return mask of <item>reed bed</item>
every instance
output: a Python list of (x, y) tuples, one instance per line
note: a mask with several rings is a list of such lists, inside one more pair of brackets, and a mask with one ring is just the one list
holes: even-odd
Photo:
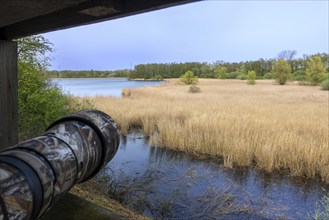
[(255, 165), (261, 169), (270, 172), (284, 170), (295, 176), (303, 176), (309, 178), (315, 178), (320, 177), (324, 182), (329, 183), (329, 148), (328, 144), (329, 128), (329, 94), (318, 87), (308, 87), (296, 85), (292, 83), (284, 86), (274, 85), (272, 81), (258, 81), (255, 86), (246, 85), (245, 81), (233, 80), (211, 80), (201, 79), (198, 85), (201, 89), (201, 93), (188, 93), (188, 86), (182, 85), (176, 80), (172, 79), (164, 86), (123, 90), (124, 98), (103, 97), (101, 96), (95, 97), (94, 102), (97, 108), (106, 112), (114, 118), (124, 135), (131, 127), (140, 127), (149, 135), (153, 144), (160, 147), (165, 147), (197, 155), (204, 155), (223, 159), (225, 166), (230, 167)]

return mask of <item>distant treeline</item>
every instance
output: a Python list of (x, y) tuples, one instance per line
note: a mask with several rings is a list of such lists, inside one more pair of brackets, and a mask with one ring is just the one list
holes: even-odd
[[(48, 71), (48, 75), (53, 78), (77, 78), (120, 77), (124, 77), (132, 79), (146, 79), (161, 80), (165, 78), (178, 78), (186, 72), (191, 71), (200, 78), (243, 79), (249, 71), (255, 71), (258, 79), (264, 78), (269, 79), (273, 78), (271, 72), (273, 63), (276, 59), (260, 59), (255, 61), (237, 62), (233, 62), (217, 61), (213, 63), (199, 62), (174, 63), (158, 64), (154, 63), (150, 64), (140, 64), (135, 66), (133, 70), (100, 71), (91, 70), (87, 71)], [(287, 61), (291, 67), (291, 71), (295, 80), (304, 80), (306, 77), (305, 72), (307, 60), (308, 58), (316, 55), (320, 57), (328, 72), (329, 70), (329, 54), (324, 53), (311, 55), (305, 55), (301, 58), (295, 59), (296, 51), (282, 51), (277, 57)]]
[[(136, 65), (134, 69), (128, 77), (133, 78), (156, 79), (160, 78), (178, 78), (186, 72), (191, 71), (200, 78), (212, 78), (231, 79), (242, 78), (250, 71), (255, 71), (258, 79), (263, 78), (273, 78), (271, 73), (273, 62), (277, 59), (260, 59), (255, 61), (237, 62), (233, 62), (217, 61), (213, 63), (203, 63), (195, 62), (179, 63), (157, 64), (144, 64)], [(302, 58), (294, 59), (293, 56), (297, 53), (294, 51), (284, 51), (278, 55), (278, 57), (287, 60), (291, 67), (291, 71), (294, 77), (298, 80), (303, 80), (306, 78), (305, 71), (307, 64), (307, 59), (315, 55), (320, 57), (328, 72), (329, 70), (329, 54), (324, 53), (307, 56), (306, 55)]]

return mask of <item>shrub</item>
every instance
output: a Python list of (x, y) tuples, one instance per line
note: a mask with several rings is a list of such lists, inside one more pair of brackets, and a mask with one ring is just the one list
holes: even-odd
[(293, 79), (297, 81), (306, 81), (307, 79), (306, 75), (296, 75), (296, 77), (295, 75)]
[(200, 93), (201, 91), (202, 90), (198, 87), (194, 85), (191, 85), (189, 88), (189, 92), (192, 93)]
[(319, 80), (320, 78), (320, 82), (324, 81), (329, 79), (329, 72), (321, 74)]
[(195, 77), (192, 71), (187, 71), (185, 74), (180, 77), (180, 80), (184, 83), (188, 85), (194, 85), (198, 83), (198, 79), (196, 75)]
[(309, 81), (314, 85), (318, 85), (321, 81), (321, 76), (324, 74), (325, 70), (325, 69), (320, 57), (319, 56), (315, 56), (310, 58), (309, 58), (307, 62), (307, 67), (305, 71)]
[(236, 79), (245, 80), (246, 80), (246, 74), (241, 74), (237, 76)]
[(217, 79), (226, 79), (227, 77), (227, 68), (223, 66), (219, 66), (221, 67), (217, 67), (215, 70), (215, 74)]
[(236, 71), (234, 72), (226, 73), (226, 78), (229, 79), (236, 79), (239, 74), (240, 76), (241, 72)]
[(264, 74), (263, 79), (273, 79), (273, 74), (270, 72), (268, 72)]
[(62, 93), (62, 90), (49, 81), (46, 77), (38, 68), (31, 64), (19, 62), (18, 68), (19, 72), (18, 85), (18, 93), (19, 115), (18, 121), (19, 127), (19, 139), (22, 140), (28, 139), (34, 136), (41, 134), (52, 122), (65, 115), (70, 114), (85, 108), (91, 109), (93, 106), (89, 100), (83, 99), (79, 100), (71, 96)]
[(40, 134), (55, 120), (66, 115), (80, 110), (84, 108), (94, 108), (91, 102), (83, 99), (79, 100), (63, 93), (61, 89), (55, 86), (47, 77), (45, 73), (45, 67), (47, 66), (49, 59), (45, 56), (47, 52), (51, 52), (50, 42), (41, 36), (33, 36), (31, 37), (23, 38), (18, 40), (19, 57), (18, 58), (18, 111), (19, 115), (18, 119), (19, 133), (19, 140), (21, 141)]
[(163, 77), (162, 76), (158, 74), (159, 75), (155, 75), (155, 76), (151, 78), (151, 80), (162, 81), (163, 79)]
[(256, 72), (254, 71), (248, 71), (247, 78), (248, 82), (247, 80), (247, 84), (251, 85), (255, 85), (256, 83), (255, 78), (256, 80)]
[(305, 77), (306, 73), (305, 75), (305, 70), (301, 69), (297, 70), (291, 74), (294, 76), (294, 77), (300, 75), (304, 75)]
[(276, 79), (277, 83), (281, 85), (287, 84), (286, 83), (287, 81), (292, 78), (291, 72), (291, 68), (288, 62), (282, 59), (278, 59), (278, 60), (273, 62), (273, 68), (272, 72), (273, 74), (273, 78)]
[(329, 90), (329, 79), (325, 79), (327, 80), (322, 81), (320, 85), (322, 90)]

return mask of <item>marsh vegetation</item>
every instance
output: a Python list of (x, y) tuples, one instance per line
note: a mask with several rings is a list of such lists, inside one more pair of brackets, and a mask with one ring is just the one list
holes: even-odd
[[(318, 88), (320, 83), (323, 90), (328, 90), (328, 65), (324, 66), (322, 60), (326, 61), (328, 56), (324, 54), (297, 60), (281, 57), (278, 61), (270, 60), (263, 60), (240, 63), (215, 63), (155, 64), (137, 65), (132, 73), (126, 70), (120, 72), (92, 71), (79, 72), (65, 71), (60, 73), (55, 71), (53, 77), (97, 77), (124, 76), (158, 80), (169, 76), (178, 77), (185, 72), (180, 79), (166, 80), (166, 85), (162, 86), (132, 89), (128, 88), (122, 91), (123, 98), (96, 96), (93, 100), (76, 98), (63, 94), (62, 90), (50, 82), (45, 74), (48, 63), (46, 52), (51, 52), (51, 43), (42, 37), (33, 37), (19, 40), (20, 49), (19, 58), (19, 123), (21, 140), (42, 132), (47, 124), (64, 114), (84, 108), (97, 108), (106, 112), (113, 117), (120, 127), (123, 137), (128, 136), (132, 129), (141, 129), (144, 135), (142, 140), (147, 142), (151, 164), (146, 170), (133, 173), (128, 170), (109, 168), (103, 171), (96, 180), (87, 184), (88, 193), (94, 192), (116, 200), (142, 214), (157, 218), (177, 218), (185, 217), (196, 218), (237, 217), (266, 218), (274, 216), (280, 218), (303, 216), (296, 212), (296, 208), (286, 203), (279, 207), (270, 203), (280, 201), (282, 195), (290, 203), (295, 203), (295, 196), (310, 197), (308, 190), (316, 195), (297, 205), (297, 208), (315, 204), (322, 197), (316, 208), (310, 208), (312, 217), (320, 219), (328, 216), (328, 195), (315, 188), (328, 188), (329, 178), (329, 149), (328, 145), (329, 123), (329, 93)], [(302, 184), (295, 184), (290, 180), (286, 180), (287, 175), (297, 176)], [(306, 189), (300, 194), (293, 192), (295, 188), (299, 190), (309, 182), (312, 190)], [(300, 86), (287, 80), (302, 80), (301, 84), (313, 86)], [(133, 155), (134, 159), (141, 160), (140, 155)], [(216, 78), (218, 79), (198, 79), (198, 77)], [(81, 89), (81, 79), (76, 85)], [(276, 79), (277, 83), (273, 81), (259, 79)], [(272, 187), (272, 181), (280, 187)], [(208, 159), (216, 166), (214, 170)], [(228, 178), (232, 172), (235, 179)], [(194, 166), (195, 157), (199, 161)], [(193, 158), (183, 159), (186, 155)], [(281, 175), (273, 180), (272, 176)], [(277, 84), (289, 84), (282, 87)], [(94, 89), (87, 88), (88, 92)]]
[(239, 168), (233, 169), (225, 167), (215, 159), (207, 159), (160, 147), (150, 147), (149, 139), (138, 128), (129, 132), (127, 136), (121, 136), (120, 146), (116, 156), (97, 177), (84, 183), (81, 187), (89, 192), (118, 202), (140, 214), (145, 215), (153, 219), (304, 219), (308, 215), (310, 220), (316, 217), (321, 220), (323, 216), (328, 216), (326, 199), (329, 186), (316, 180), (307, 180), (288, 176), (283, 173), (277, 172), (270, 174), (254, 168)]
[(329, 127), (328, 92), (321, 90), (317, 87), (303, 87), (292, 83), (285, 86), (279, 86), (268, 80), (258, 81), (256, 85), (250, 87), (240, 80), (221, 80), (199, 79), (199, 86), (202, 92), (193, 94), (187, 92), (187, 86), (181, 85), (178, 80), (174, 79), (168, 81), (167, 85), (163, 86), (132, 89), (127, 89), (122, 93), (130, 95), (122, 99), (98, 96), (94, 98), (94, 103), (97, 108), (106, 112), (114, 118), (120, 126), (122, 133), (126, 135), (130, 128), (140, 128), (150, 137), (151, 145), (181, 151), (198, 156), (214, 158), (222, 161), (226, 167), (243, 167), (254, 166), (266, 172), (280, 171), (291, 175), (321, 180), (329, 184), (329, 156), (328, 139)]

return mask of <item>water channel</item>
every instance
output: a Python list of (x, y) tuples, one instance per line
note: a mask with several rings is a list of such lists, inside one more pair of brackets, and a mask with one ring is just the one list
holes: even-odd
[[(268, 174), (255, 168), (243, 169), (233, 169), (225, 168), (219, 159), (215, 160), (197, 158), (186, 154), (157, 147), (151, 147), (147, 137), (137, 130), (130, 132), (126, 137), (122, 136), (119, 150), (114, 158), (97, 177), (104, 182), (104, 186), (109, 195), (134, 209), (136, 211), (156, 219), (313, 219), (315, 211), (323, 209), (319, 204), (322, 198), (328, 194), (329, 186), (317, 181), (293, 177), (280, 173)], [(70, 93), (79, 95), (84, 94), (71, 90), (75, 85), (81, 92), (83, 85), (75, 84), (70, 87)], [(94, 85), (95, 81), (85, 84)], [(89, 95), (93, 95), (89, 89)]]
[(254, 168), (246, 169), (226, 169), (220, 161), (200, 159), (186, 154), (157, 147), (150, 147), (148, 140), (141, 132), (135, 131), (122, 138), (118, 153), (99, 176), (100, 180), (107, 176), (109, 185), (107, 185), (109, 194), (115, 197), (119, 197), (122, 202), (142, 213), (154, 218), (175, 219), (303, 219), (312, 219), (318, 203), (329, 189), (326, 185), (319, 182), (292, 177), (281, 174), (268, 174)]

